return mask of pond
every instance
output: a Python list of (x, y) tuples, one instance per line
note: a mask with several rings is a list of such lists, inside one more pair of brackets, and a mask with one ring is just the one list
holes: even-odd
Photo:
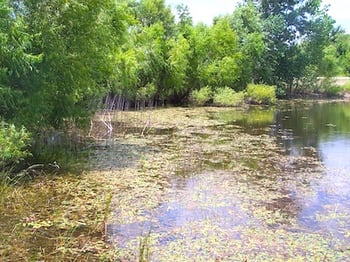
[[(76, 154), (68, 154), (66, 158), (73, 163), (73, 171), (62, 168), (65, 173), (56, 175), (38, 176), (29, 182), (13, 187), (1, 187), (0, 210), (0, 257), (5, 261), (228, 261), (347, 261), (350, 255), (350, 102), (338, 101), (302, 101), (281, 101), (274, 107), (219, 108), (215, 107), (183, 108), (164, 108), (133, 112), (113, 112), (97, 115), (89, 132), (90, 140), (78, 147)], [(75, 172), (82, 169), (81, 175)], [(63, 167), (65, 162), (58, 161)]]
[[(244, 128), (245, 132), (256, 133), (266, 133), (275, 138), (280, 147), (284, 149), (286, 154), (292, 158), (307, 156), (314, 153), (325, 169), (320, 179), (309, 185), (316, 193), (312, 198), (304, 199), (305, 203), (298, 216), (299, 222), (308, 223), (307, 226), (315, 229), (326, 225), (319, 222), (315, 216), (325, 208), (334, 205), (339, 205), (340, 209), (350, 207), (350, 189), (349, 185), (350, 171), (350, 104), (346, 102), (301, 102), (281, 104), (277, 109), (257, 110), (253, 109), (243, 113), (242, 117), (231, 120)], [(328, 229), (336, 231), (334, 226), (328, 225)]]
[(161, 111), (162, 119), (157, 118), (157, 113), (150, 116), (154, 123), (172, 123), (169, 132), (156, 132), (156, 128), (149, 133), (148, 146), (151, 150), (142, 152), (142, 163), (138, 168), (138, 174), (143, 178), (122, 192), (116, 192), (113, 203), (114, 215), (108, 226), (109, 240), (115, 244), (120, 259), (128, 260), (173, 261), (250, 261), (298, 259), (305, 260), (342, 260), (349, 256), (350, 233), (350, 102), (326, 102), (296, 101), (282, 103), (274, 108), (224, 109), (211, 108), (193, 109), (170, 109)]

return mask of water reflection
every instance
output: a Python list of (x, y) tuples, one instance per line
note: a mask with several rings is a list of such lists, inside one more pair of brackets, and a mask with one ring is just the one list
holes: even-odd
[(248, 110), (240, 109), (235, 109), (230, 111), (217, 113), (212, 113), (212, 118), (225, 122), (226, 125), (233, 125), (240, 126), (244, 132), (251, 134), (257, 134), (257, 135), (261, 134), (266, 133), (266, 128), (273, 123), (275, 116), (275, 107), (253, 107)]
[[(239, 118), (233, 121), (242, 126), (246, 130), (252, 129), (263, 130), (262, 124), (271, 127), (269, 131), (270, 136), (275, 137), (277, 141), (287, 154), (293, 158), (298, 157), (308, 156), (315, 154), (322, 163), (325, 168), (325, 172), (320, 179), (314, 180), (309, 184), (310, 189), (315, 192), (314, 196), (304, 197), (301, 208), (295, 208), (299, 221), (307, 227), (314, 229), (325, 230), (337, 234), (340, 228), (349, 229), (349, 226), (339, 225), (339, 223), (345, 223), (339, 217), (339, 212), (343, 212), (342, 217), (347, 218), (349, 213), (350, 203), (350, 102), (307, 102), (298, 102), (286, 103), (279, 106), (273, 114), (274, 115), (273, 119), (265, 117), (266, 122), (254, 121), (255, 110), (251, 116), (250, 111), (244, 113), (250, 121)], [(284, 206), (289, 207), (293, 201), (285, 201)], [(325, 218), (329, 216), (329, 212), (334, 212), (333, 219)], [(272, 114), (269, 110), (264, 113), (268, 113)], [(278, 207), (282, 204), (279, 202)]]
[(286, 102), (281, 104), (276, 108), (252, 108), (248, 110), (234, 110), (223, 113), (215, 113), (214, 117), (223, 121), (227, 124), (233, 124), (242, 127), (243, 131), (252, 134), (260, 134), (267, 133), (272, 137), (276, 137), (278, 143), (292, 156), (300, 156), (309, 155), (313, 148), (317, 150), (319, 156), (327, 167), (332, 168), (346, 168), (350, 170), (349, 152), (350, 148), (350, 102), (330, 102), (298, 101), (296, 102)]
[[(118, 242), (119, 247), (125, 247), (135, 238), (151, 232), (163, 236), (158, 239), (158, 245), (166, 245), (181, 238), (178, 234), (195, 223), (207, 221), (216, 226), (227, 229), (235, 227), (239, 225), (247, 225), (255, 221), (239, 208), (240, 200), (234, 195), (236, 184), (231, 172), (220, 172), (206, 172), (199, 175), (187, 177), (181, 176), (173, 177), (171, 182), (172, 188), (161, 204), (156, 208), (152, 210), (143, 210), (143, 218), (140, 222), (124, 223), (123, 225), (113, 224), (109, 226), (109, 231)], [(196, 237), (197, 232), (192, 232), (192, 237)], [(231, 194), (229, 188), (232, 187)]]
[[(301, 102), (297, 103), (287, 103), (280, 107), (276, 112), (271, 135), (276, 137), (285, 149), (292, 155), (304, 155), (304, 147), (312, 147), (319, 149), (320, 157), (327, 155), (326, 148), (323, 148), (324, 153), (322, 150), (323, 144), (331, 141), (335, 142), (340, 141), (350, 140), (350, 103), (342, 102), (325, 102), (321, 103), (313, 102)], [(342, 143), (338, 143), (336, 151), (340, 152), (347, 149), (348, 147)]]
[[(174, 248), (176, 242), (179, 246), (203, 239), (208, 240), (213, 235), (217, 237), (216, 242), (220, 247), (235, 240), (242, 240), (239, 235), (250, 231), (250, 227), (256, 230), (285, 229), (289, 232), (298, 233), (310, 232), (321, 237), (331, 235), (349, 245), (350, 215), (350, 162), (348, 158), (350, 154), (350, 103), (336, 102), (286, 102), (275, 108), (253, 108), (249, 110), (215, 111), (210, 109), (208, 119), (217, 120), (216, 125), (198, 126), (185, 126), (181, 132), (175, 132), (168, 142), (176, 149), (182, 150), (183, 162), (187, 164), (197, 153), (201, 169), (197, 170), (197, 166), (179, 173), (179, 164), (173, 174), (168, 175), (170, 188), (165, 189), (161, 198), (153, 208), (142, 208), (126, 212), (125, 218), (109, 226), (109, 231), (121, 247), (128, 248), (132, 245), (137, 246), (137, 237), (151, 231), (158, 247)], [(133, 213), (142, 214), (132, 221), (128, 216)], [(176, 161), (178, 157), (173, 151), (171, 161)], [(131, 206), (138, 199), (130, 199)], [(303, 238), (304, 234), (292, 237)], [(117, 212), (116, 218), (123, 216)]]

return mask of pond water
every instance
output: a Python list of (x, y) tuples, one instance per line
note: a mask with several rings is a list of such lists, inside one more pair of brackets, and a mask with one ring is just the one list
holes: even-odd
[[(312, 198), (305, 199), (305, 205), (301, 208), (298, 218), (300, 222), (305, 223), (311, 228), (319, 228), (325, 225), (317, 221), (316, 216), (325, 206), (338, 205), (340, 209), (350, 207), (350, 102), (300, 102), (282, 104), (274, 110), (270, 109), (256, 111), (255, 109), (245, 112), (243, 119), (234, 120), (237, 124), (243, 127), (246, 132), (267, 132), (271, 137), (275, 137), (278, 144), (285, 150), (286, 154), (292, 157), (308, 156), (312, 153), (316, 153), (317, 159), (321, 162), (325, 169), (321, 178), (309, 185), (316, 193)], [(255, 116), (253, 114), (260, 114), (261, 116)], [(338, 230), (335, 227), (331, 230)]]
[[(89, 132), (89, 139), (78, 136), (79, 145), (68, 140), (69, 154), (64, 145), (46, 144), (41, 157), (52, 160), (53, 155), (62, 168), (49, 175), (49, 169), (38, 170), (31, 179), (20, 181), (14, 186), (0, 185), (0, 260), (9, 261), (188, 261), (350, 261), (350, 102), (338, 101), (301, 101), (280, 102), (274, 107), (219, 108), (215, 107), (181, 108), (165, 108), (133, 112), (109, 112), (97, 115)], [(114, 133), (105, 128), (113, 127)], [(112, 244), (107, 246), (103, 239)]]
[(176, 114), (183, 115), (187, 120), (166, 132), (149, 136), (149, 150), (142, 152), (143, 164), (139, 167), (138, 174), (142, 179), (141, 186), (131, 185), (129, 190), (116, 192), (114, 199), (114, 215), (108, 226), (110, 241), (114, 242), (121, 258), (128, 260), (144, 258), (154, 261), (240, 261), (248, 259), (266, 260), (296, 258), (344, 259), (349, 256), (350, 230), (350, 102), (324, 102), (298, 101), (282, 103), (275, 108), (260, 108), (220, 110), (209, 108), (193, 114), (194, 109), (181, 109)]

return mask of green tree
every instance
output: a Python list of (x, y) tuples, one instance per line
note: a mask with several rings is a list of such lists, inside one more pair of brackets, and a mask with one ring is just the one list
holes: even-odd
[(346, 75), (350, 75), (350, 35), (341, 31), (337, 33), (333, 43), (336, 49), (336, 57), (337, 62), (340, 67), (340, 74)]
[[(130, 63), (126, 66), (130, 69), (126, 69), (127, 75), (129, 70), (133, 71), (132, 78), (133, 87), (124, 88), (123, 94), (129, 99), (133, 99), (137, 97), (146, 97), (149, 99), (152, 95), (156, 99), (165, 99), (172, 94), (175, 89), (179, 88), (179, 82), (183, 75), (178, 77), (176, 73), (184, 74), (179, 71), (178, 63), (183, 50), (176, 50), (177, 46), (177, 42), (174, 42), (176, 29), (175, 25), (174, 16), (171, 11), (170, 7), (166, 6), (163, 0), (152, 1), (148, 0), (143, 0), (139, 2), (129, 2), (129, 7), (133, 10), (134, 16), (134, 23), (129, 26), (129, 42), (123, 52), (127, 52)], [(174, 89), (174, 81), (176, 85)]]
[(214, 25), (206, 32), (201, 36), (204, 40), (201, 45), (205, 44), (201, 48), (203, 57), (201, 62), (199, 65), (199, 71), (201, 82), (201, 86), (205, 86), (208, 85), (214, 88), (227, 86), (239, 90), (245, 87), (239, 85), (242, 72), (242, 67), (240, 66), (242, 59), (242, 54), (239, 50), (238, 45), (238, 38), (236, 33), (231, 29), (228, 17), (224, 17), (218, 19)]
[(239, 4), (230, 17), (230, 22), (232, 29), (236, 32), (238, 36), (239, 48), (242, 53), (242, 62), (241, 66), (242, 68), (241, 85), (245, 87), (247, 83), (254, 82), (262, 82), (262, 75), (267, 75), (268, 69), (264, 60), (264, 55), (267, 51), (266, 44), (264, 43), (263, 26), (264, 24), (261, 15), (252, 1), (249, 1), (244, 4)]
[(145, 87), (150, 84), (156, 86), (158, 96), (159, 95), (163, 95), (166, 89), (165, 84), (168, 75), (166, 63), (166, 56), (168, 49), (166, 45), (166, 39), (164, 39), (165, 30), (161, 22), (157, 22), (157, 23), (143, 28), (141, 32), (137, 36), (137, 46), (136, 48), (138, 57), (137, 58), (140, 65), (138, 73), (139, 83), (139, 88)]
[(16, 16), (21, 17), (27, 24), (29, 34), (35, 36), (31, 50), (35, 54), (39, 54), (43, 57), (41, 63), (36, 66), (36, 70), (25, 78), (21, 79), (20, 85), (22, 86), (24, 99), (20, 108), (19, 113), (26, 126), (34, 128), (42, 125), (46, 126), (61, 127), (68, 121), (79, 122), (89, 117), (96, 101), (107, 91), (106, 83), (112, 74), (115, 62), (114, 55), (117, 46), (122, 41), (125, 28), (123, 21), (125, 17), (123, 9), (118, 7), (114, 1), (91, 0), (81, 1), (52, 0), (48, 1), (23, 0), (13, 2), (16, 7)]
[(193, 27), (193, 21), (189, 11), (188, 6), (181, 4), (176, 7), (177, 11), (178, 22), (176, 27), (178, 32), (179, 33), (180, 33), (187, 39), (190, 37), (191, 31)]
[[(264, 76), (264, 82), (277, 85), (279, 89), (282, 89), (290, 95), (292, 94), (292, 88), (304, 74), (306, 68), (311, 64), (318, 64), (318, 58), (324, 47), (329, 41), (329, 37), (332, 30), (334, 21), (327, 14), (327, 10), (321, 7), (321, 0), (294, 0), (288, 1), (276, 0), (272, 1), (264, 0), (255, 0), (254, 2), (261, 13), (264, 21), (264, 25), (265, 43), (269, 51), (265, 57), (267, 64), (267, 68), (270, 68), (270, 74)], [(310, 46), (313, 52), (305, 52), (305, 50), (310, 50)]]
[(18, 104), (22, 97), (22, 91), (19, 85), (19, 80), (33, 70), (36, 63), (40, 60), (40, 56), (37, 56), (30, 54), (29, 49), (31, 45), (32, 38), (29, 34), (25, 32), (26, 27), (23, 20), (15, 15), (14, 11), (7, 0), (0, 0), (0, 116), (4, 119), (13, 121), (17, 110)]
[(188, 79), (187, 74), (189, 67), (190, 46), (187, 39), (180, 34), (177, 39), (173, 39), (170, 43), (170, 49), (168, 53), (168, 57), (167, 62), (169, 70), (170, 76), (168, 85), (171, 87), (171, 93), (173, 93), (169, 95), (174, 95), (181, 98), (183, 96), (189, 94), (189, 90), (187, 90), (188, 85), (187, 81)]
[(173, 15), (170, 7), (165, 5), (165, 0), (141, 0), (137, 6), (136, 10), (138, 19), (144, 27), (149, 27), (160, 22), (165, 30), (164, 33), (167, 37), (172, 36), (175, 30), (174, 15)]
[(325, 47), (323, 51), (323, 57), (319, 70), (321, 76), (330, 77), (341, 74), (342, 72), (341, 64), (337, 56), (337, 50), (335, 45), (330, 45), (326, 47)]

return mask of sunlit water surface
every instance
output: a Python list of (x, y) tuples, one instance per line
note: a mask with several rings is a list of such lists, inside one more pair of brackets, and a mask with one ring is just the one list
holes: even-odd
[[(322, 233), (332, 235), (349, 243), (350, 191), (350, 104), (345, 102), (295, 102), (284, 103), (274, 108), (252, 108), (247, 111), (235, 110), (223, 113), (212, 113), (210, 117), (222, 121), (224, 126), (239, 128), (243, 131), (256, 136), (267, 135), (274, 139), (283, 153), (292, 159), (313, 155), (323, 168), (316, 176), (310, 171), (310, 180), (304, 173), (304, 178), (294, 178), (306, 180), (303, 187), (290, 186), (280, 189), (286, 191), (285, 196), (269, 203), (264, 208), (279, 212), (287, 216), (294, 217), (297, 224), (287, 225), (291, 230)], [(120, 248), (126, 248), (139, 237), (152, 233), (158, 234), (157, 245), (168, 245), (181, 239), (196, 239), (208, 237), (204, 234), (217, 235), (220, 242), (225, 243), (225, 239), (240, 239), (240, 231), (232, 229), (242, 226), (246, 228), (261, 226), (261, 222), (246, 209), (248, 198), (241, 195), (248, 195), (247, 189), (256, 187), (260, 180), (259, 176), (266, 176), (267, 172), (257, 173), (256, 177), (244, 185), (238, 174), (223, 165), (218, 161), (196, 171), (191, 170), (177, 175), (171, 175), (169, 180), (170, 188), (164, 193), (164, 197), (154, 209), (139, 210), (143, 219), (130, 223), (111, 222), (109, 226), (109, 232)], [(278, 176), (276, 181), (293, 180), (293, 177), (285, 178), (282, 171)], [(197, 224), (201, 227), (205, 224), (209, 225), (205, 233), (192, 225)], [(300, 169), (314, 168), (306, 163), (300, 163)], [(210, 139), (212, 134), (202, 135), (202, 139)], [(293, 172), (297, 174), (299, 166), (293, 166)], [(117, 218), (119, 213), (118, 209), (114, 212)], [(263, 190), (270, 191), (266, 184)], [(221, 161), (226, 162), (227, 158)], [(218, 132), (223, 129), (218, 128)]]

